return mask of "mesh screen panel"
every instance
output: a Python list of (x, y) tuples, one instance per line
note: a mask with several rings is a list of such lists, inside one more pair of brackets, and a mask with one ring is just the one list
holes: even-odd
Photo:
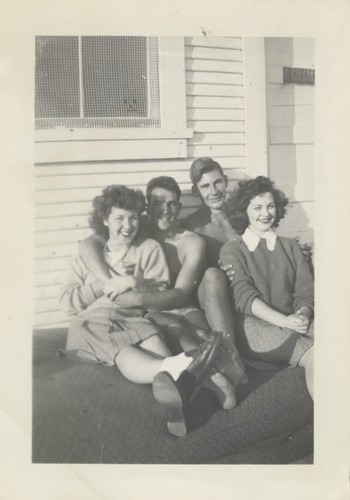
[(79, 74), (78, 41), (77, 37), (59, 37), (52, 36), (48, 37), (36, 37), (36, 44), (35, 103), (35, 116), (38, 118), (55, 118), (76, 117), (80, 117), (79, 88)]
[(160, 109), (158, 59), (158, 38), (134, 37), (36, 37), (36, 82), (35, 105), (36, 129), (63, 127), (69, 128), (142, 127), (160, 128)]

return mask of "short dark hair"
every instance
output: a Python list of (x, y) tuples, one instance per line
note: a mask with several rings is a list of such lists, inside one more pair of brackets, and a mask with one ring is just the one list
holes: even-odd
[(160, 176), (151, 179), (148, 183), (146, 189), (146, 197), (149, 204), (151, 198), (152, 192), (157, 187), (165, 189), (176, 194), (179, 201), (181, 197), (181, 190), (178, 184), (173, 177), (165, 176)]
[(270, 192), (273, 196), (276, 207), (276, 217), (272, 227), (277, 227), (281, 219), (284, 218), (287, 212), (286, 207), (288, 203), (288, 199), (283, 192), (275, 188), (273, 182), (269, 177), (259, 176), (254, 179), (241, 181), (240, 181), (236, 190), (235, 190), (227, 201), (228, 217), (231, 224), (238, 234), (243, 234), (249, 223), (249, 219), (247, 213), (247, 209), (251, 200), (257, 196), (267, 192)]
[(140, 190), (134, 190), (122, 185), (111, 185), (102, 190), (102, 194), (94, 198), (92, 202), (93, 209), (90, 215), (89, 223), (91, 228), (98, 234), (102, 235), (108, 238), (109, 234), (108, 228), (104, 225), (104, 221), (109, 215), (113, 207), (117, 207), (123, 209), (137, 212), (140, 216), (145, 209), (145, 198), (143, 194)]
[(224, 176), (224, 172), (220, 164), (211, 158), (209, 157), (202, 157), (202, 158), (195, 159), (190, 168), (190, 177), (193, 185), (196, 187), (197, 184), (201, 179), (204, 174), (216, 170), (218, 170), (221, 175)]

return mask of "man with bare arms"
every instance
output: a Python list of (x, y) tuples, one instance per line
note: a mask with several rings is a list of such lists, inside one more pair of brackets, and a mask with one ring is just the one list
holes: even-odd
[[(96, 234), (90, 236), (80, 244), (80, 253), (87, 267), (97, 276), (106, 282), (105, 292), (121, 307), (141, 306), (150, 312), (147, 317), (155, 322), (161, 329), (168, 344), (174, 353), (189, 350), (198, 346), (208, 334), (208, 325), (202, 312), (193, 307), (191, 300), (206, 267), (205, 257), (206, 253), (205, 241), (196, 234), (177, 226), (177, 218), (181, 208), (180, 200), (181, 192), (175, 180), (168, 177), (158, 177), (150, 181), (147, 187), (148, 214), (149, 218), (143, 230), (161, 244), (166, 255), (171, 277), (171, 288), (160, 292), (148, 291), (142, 292), (130, 291), (118, 296), (108, 286), (110, 271), (102, 257), (105, 241)], [(226, 333), (227, 359), (231, 362), (223, 371), (226, 376), (218, 374), (206, 382), (210, 385), (216, 384), (218, 398), (223, 408), (228, 409), (233, 408), (236, 403), (233, 389), (227, 378), (234, 384), (246, 381), (246, 377), (242, 363), (237, 352), (230, 341), (230, 332), (222, 329), (222, 321), (218, 310), (216, 315), (217, 321), (209, 322), (210, 328)], [(154, 380), (154, 390), (160, 394), (172, 394), (170, 404), (174, 405), (174, 398), (178, 401), (177, 388), (168, 375), (164, 373)], [(193, 336), (189, 339), (187, 332), (192, 332)]]

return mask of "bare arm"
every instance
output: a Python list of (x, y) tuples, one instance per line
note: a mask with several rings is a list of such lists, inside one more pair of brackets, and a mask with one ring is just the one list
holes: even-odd
[(89, 270), (97, 277), (102, 281), (105, 282), (111, 278), (110, 269), (104, 258), (103, 252), (106, 242), (106, 240), (101, 236), (95, 233), (92, 234), (79, 243), (79, 253), (84, 263)]
[(259, 318), (272, 324), (280, 327), (287, 328), (291, 329), (303, 334), (307, 332), (309, 324), (309, 319), (297, 314), (285, 315), (276, 311), (269, 306), (259, 298), (255, 298), (252, 303), (251, 308), (253, 315)]
[(173, 289), (156, 292), (136, 292), (130, 291), (118, 297), (115, 303), (121, 307), (142, 306), (147, 309), (166, 310), (183, 307), (186, 303), (197, 286), (203, 272), (205, 261), (205, 242), (198, 235), (192, 235), (184, 239), (184, 246), (183, 250), (184, 258), (181, 269), (179, 273)]
[(253, 315), (263, 320), (280, 327), (287, 327), (286, 322), (287, 317), (283, 314), (276, 311), (269, 306), (259, 298), (255, 298), (252, 303), (251, 308)]

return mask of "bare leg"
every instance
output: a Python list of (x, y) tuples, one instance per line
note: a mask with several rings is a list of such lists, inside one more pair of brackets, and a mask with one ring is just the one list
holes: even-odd
[(314, 399), (313, 385), (314, 371), (313, 356), (314, 352), (314, 348), (312, 346), (311, 348), (307, 350), (299, 362), (299, 366), (300, 366), (304, 367), (305, 371), (305, 378), (307, 387), (309, 392), (312, 399)]
[(162, 359), (158, 359), (142, 351), (134, 346), (125, 346), (118, 354), (115, 359), (116, 364), (122, 374), (129, 380), (135, 383), (144, 384), (152, 383), (154, 377), (161, 369)]
[[(122, 374), (129, 380), (135, 383), (144, 384), (151, 383), (156, 375), (161, 371), (166, 370), (173, 376), (174, 380), (187, 368), (192, 361), (192, 357), (186, 357), (183, 353), (177, 356), (172, 356), (164, 342), (157, 334), (143, 341), (139, 346), (130, 345), (123, 348), (116, 356), (115, 362)], [(166, 369), (163, 363), (166, 363)]]

